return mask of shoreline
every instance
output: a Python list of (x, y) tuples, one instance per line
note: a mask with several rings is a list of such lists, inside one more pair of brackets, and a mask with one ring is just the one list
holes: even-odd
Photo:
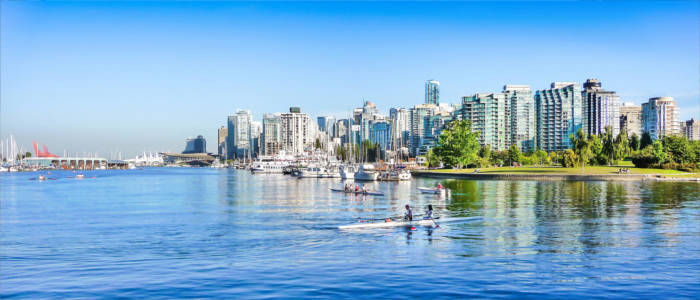
[(700, 182), (700, 177), (692, 177), (693, 173), (688, 174), (692, 176), (685, 175), (659, 174), (571, 174), (557, 173), (545, 174), (523, 173), (473, 173), (453, 172), (422, 170), (413, 170), (411, 176), (429, 178), (452, 179), (483, 180), (510, 180), (543, 181), (645, 181), (649, 180), (662, 181), (677, 181)]

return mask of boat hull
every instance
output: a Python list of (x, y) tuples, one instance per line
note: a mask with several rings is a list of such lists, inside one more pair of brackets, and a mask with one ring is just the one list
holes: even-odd
[(338, 226), (338, 229), (345, 230), (360, 229), (383, 228), (399, 227), (420, 226), (425, 226), (429, 227), (436, 226), (437, 223), (444, 224), (442, 223), (457, 222), (463, 222), (477, 219), (479, 217), (457, 217), (453, 218), (435, 219), (436, 220), (428, 219), (424, 219), (409, 221), (396, 221), (386, 222), (364, 223), (360, 223), (348, 225), (344, 225)]

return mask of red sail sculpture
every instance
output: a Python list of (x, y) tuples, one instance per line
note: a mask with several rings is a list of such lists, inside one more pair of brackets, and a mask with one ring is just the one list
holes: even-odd
[(49, 152), (48, 149), (46, 145), (42, 145), (43, 151), (42, 153), (42, 151), (38, 149), (38, 145), (36, 141), (34, 141), (34, 148), (36, 156), (37, 157), (58, 157), (58, 156)]

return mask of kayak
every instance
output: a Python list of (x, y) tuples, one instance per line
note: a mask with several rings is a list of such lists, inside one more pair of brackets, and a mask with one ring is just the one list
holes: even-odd
[(441, 224), (451, 222), (462, 222), (472, 220), (479, 217), (453, 217), (455, 218), (431, 219), (421, 219), (410, 221), (397, 221), (366, 223), (360, 223), (348, 225), (344, 225), (337, 227), (340, 229), (359, 229), (378, 228), (397, 227), (420, 226), (435, 226), (437, 221)]
[(373, 191), (357, 191), (359, 192), (351, 191), (345, 191), (344, 189), (332, 188), (329, 190), (336, 192), (341, 192), (351, 194), (373, 195), (379, 196), (383, 196), (384, 194), (383, 192)]
[(418, 187), (418, 189), (421, 193), (432, 194), (437, 194), (444, 193), (446, 189), (429, 188), (425, 187)]

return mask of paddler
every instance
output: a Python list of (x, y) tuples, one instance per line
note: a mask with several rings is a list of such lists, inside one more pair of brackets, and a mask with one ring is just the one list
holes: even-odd
[(425, 219), (432, 219), (433, 217), (433, 209), (432, 204), (429, 204), (428, 206), (428, 210), (425, 215), (424, 218)]
[(410, 206), (407, 204), (405, 205), (406, 211), (404, 219), (410, 221), (412, 221), (413, 216), (412, 213)]
[(437, 187), (438, 191), (439, 190), (443, 189), (443, 187), (440, 182), (438, 182)]

